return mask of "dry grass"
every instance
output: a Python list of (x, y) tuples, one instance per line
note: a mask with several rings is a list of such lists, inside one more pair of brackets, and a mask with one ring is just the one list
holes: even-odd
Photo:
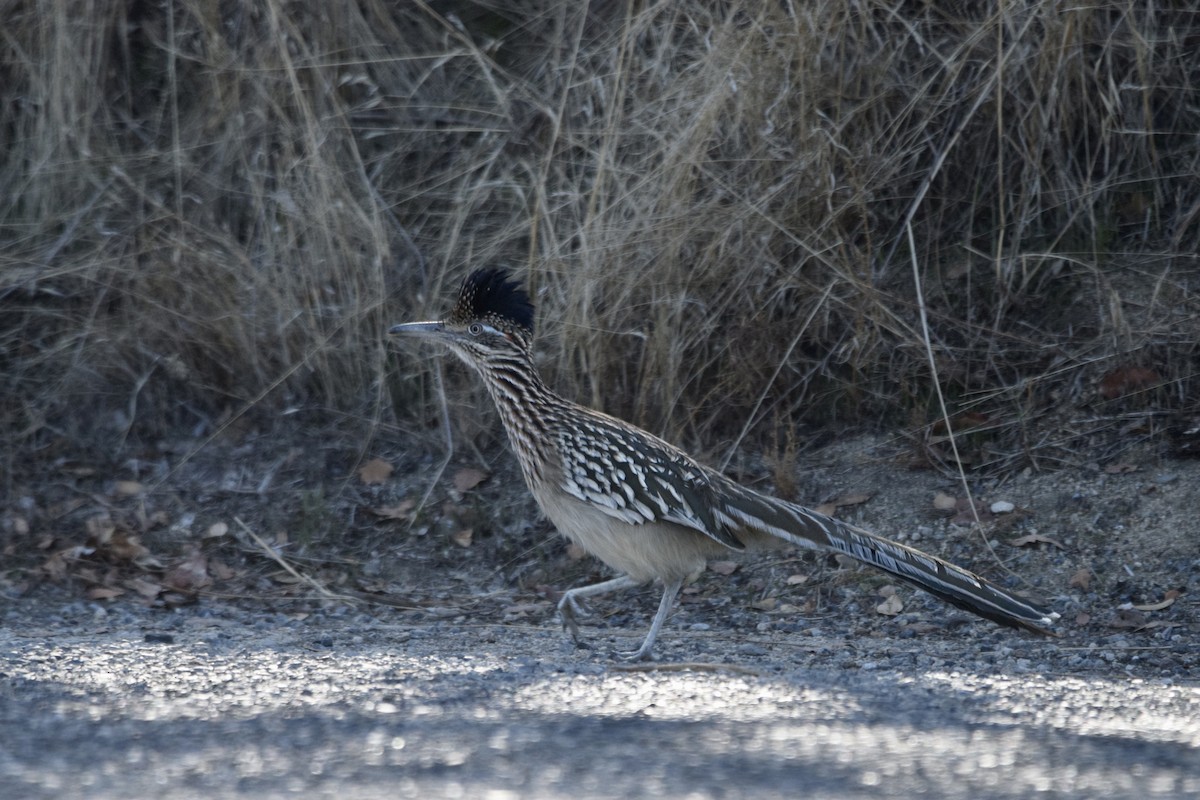
[[(987, 414), (989, 465), (1054, 462), (1089, 433), (1045, 423), (1069, 407), (1095, 419), (1195, 405), (1200, 227), (1200, 61), (1200, 2), (984, 3), (939, 4), (836, 0), (772, 3), (479, 2), (218, 4), (181, 0), (164, 4), (5, 3), (0, 66), (0, 304), (0, 437), (9, 456), (83, 447), (120, 459), (133, 441), (175, 430), (213, 430), (224, 414), (299, 406), (372, 420), (395, 412), (407, 427), (426, 397), (410, 380), (429, 365), (387, 354), (385, 324), (438, 310), (466, 269), (489, 262), (517, 267), (538, 296), (546, 371), (565, 394), (632, 419), (719, 459), (730, 444), (779, 440), (778, 425), (888, 419), (919, 429), (937, 418), (911, 263), (917, 261), (939, 378), (953, 408)], [(1133, 399), (1099, 402), (1095, 380), (1123, 363), (1152, 368), (1161, 382)]]

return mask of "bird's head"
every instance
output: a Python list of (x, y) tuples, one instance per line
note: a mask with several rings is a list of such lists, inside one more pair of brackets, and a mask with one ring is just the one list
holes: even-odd
[(464, 280), (455, 303), (448, 315), (441, 320), (403, 323), (391, 327), (388, 334), (415, 336), (442, 343), (464, 361), (477, 369), (497, 358), (527, 354), (532, 341), (534, 310), (527, 293), (512, 279), (507, 271), (499, 269), (481, 269), (473, 272)]

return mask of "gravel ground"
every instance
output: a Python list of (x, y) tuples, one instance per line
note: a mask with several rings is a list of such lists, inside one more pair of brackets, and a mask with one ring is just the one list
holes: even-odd
[(1194, 680), (1193, 649), (1137, 645), (1123, 637), (1090, 646), (1047, 641), (971, 623), (905, 639), (872, 634), (848, 637), (814, 627), (806, 634), (676, 631), (663, 664), (626, 667), (611, 661), (605, 648), (632, 645), (637, 637), (602, 630), (590, 650), (575, 649), (554, 626), (408, 622), (415, 613), (337, 608), (295, 615), (212, 604), (172, 613), (74, 603), (49, 613), (43, 601), (9, 605), (0, 641), (0, 797), (325, 797), (793, 797), (933, 797), (1026, 798), (1034, 794), (1099, 798), (1200, 795), (1200, 689)]
[[(711, 570), (691, 586), (660, 638), (659, 664), (623, 665), (611, 653), (636, 646), (657, 601), (653, 589), (595, 602), (585, 649), (574, 646), (553, 621), (553, 590), (568, 571), (591, 570), (559, 549), (532, 569), (497, 570), (507, 523), (467, 547), (434, 541), (442, 528), (404, 534), (372, 521), (390, 547), (362, 559), (373, 583), (403, 598), (402, 607), (264, 597), (234, 600), (205, 595), (195, 605), (144, 607), (127, 594), (107, 602), (85, 602), (77, 584), (39, 585), (0, 594), (0, 798), (257, 797), (900, 797), (1028, 798), (1033, 795), (1105, 798), (1200, 796), (1200, 629), (1195, 598), (1200, 464), (1148, 462), (1118, 474), (1091, 467), (976, 486), (986, 501), (1009, 500), (1020, 510), (1017, 525), (990, 520), (987, 537), (1012, 569), (1062, 613), (1061, 638), (1048, 639), (995, 628), (902, 587), (903, 611), (893, 615), (876, 610), (887, 582), (822, 560), (777, 554)], [(855, 522), (978, 568), (990, 564), (980, 536), (931, 511), (931, 497), (956, 486), (935, 474), (899, 472), (877, 443), (859, 441), (811, 456), (801, 490), (814, 498), (870, 494), (843, 511)], [(488, 485), (487, 507), (520, 516), (519, 487), (499, 472)], [(1056, 544), (1012, 545), (1030, 534), (1051, 538)]]

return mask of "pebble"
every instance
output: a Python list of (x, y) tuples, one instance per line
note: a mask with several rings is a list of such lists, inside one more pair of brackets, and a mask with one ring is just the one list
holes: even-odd
[(736, 651), (739, 655), (748, 656), (763, 656), (767, 655), (766, 649), (759, 645), (751, 643), (744, 643), (736, 646)]
[(1013, 512), (1015, 509), (1015, 505), (1008, 501), (996, 501), (991, 504), (990, 511), (994, 514), (1005, 514)]

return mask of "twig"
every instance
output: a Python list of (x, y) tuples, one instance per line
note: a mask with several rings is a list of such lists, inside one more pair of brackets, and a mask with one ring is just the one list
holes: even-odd
[(942, 419), (946, 427), (947, 435), (963, 489), (982, 541), (995, 562), (1007, 573), (1021, 580), (1019, 575), (1005, 565), (982, 530), (982, 525), (957, 446), (956, 438), (941, 387), (937, 365), (933, 350), (922, 281), (916, 255), (916, 249), (911, 223), (906, 221), (906, 230), (909, 243), (914, 285), (922, 331), (922, 337), (931, 373), (931, 381), (937, 398)]
[(423, 495), (411, 514), (408, 529), (411, 530), (420, 513), (425, 507), (434, 489), (444, 473), (454, 455), (454, 441), (449, 409), (449, 405), (445, 390), (441, 364), (439, 360), (435, 361), (433, 373), (440, 403), (439, 407), (441, 412), (441, 427), (445, 442), (445, 455), (434, 472)]
[(738, 665), (708, 662), (673, 662), (669, 663), (644, 663), (630, 664), (622, 663), (609, 665), (609, 669), (625, 672), (691, 672), (729, 672), (746, 675), (761, 676), (763, 671)]
[(254, 540), (266, 555), (277, 563), (296, 579), (305, 583), (322, 596), (328, 599), (356, 602), (357, 598), (351, 596), (332, 593), (316, 580), (299, 572), (276, 552), (272, 547), (238, 517), (233, 518), (240, 528)]
[(746, 417), (746, 421), (738, 435), (728, 449), (719, 466), (720, 471), (724, 471), (735, 452), (752, 426), (757, 422), (756, 416), (764, 403), (768, 394), (801, 338), (833, 290), (835, 283), (831, 282), (826, 288), (821, 297), (795, 335), (771, 376), (765, 384), (752, 410)]

